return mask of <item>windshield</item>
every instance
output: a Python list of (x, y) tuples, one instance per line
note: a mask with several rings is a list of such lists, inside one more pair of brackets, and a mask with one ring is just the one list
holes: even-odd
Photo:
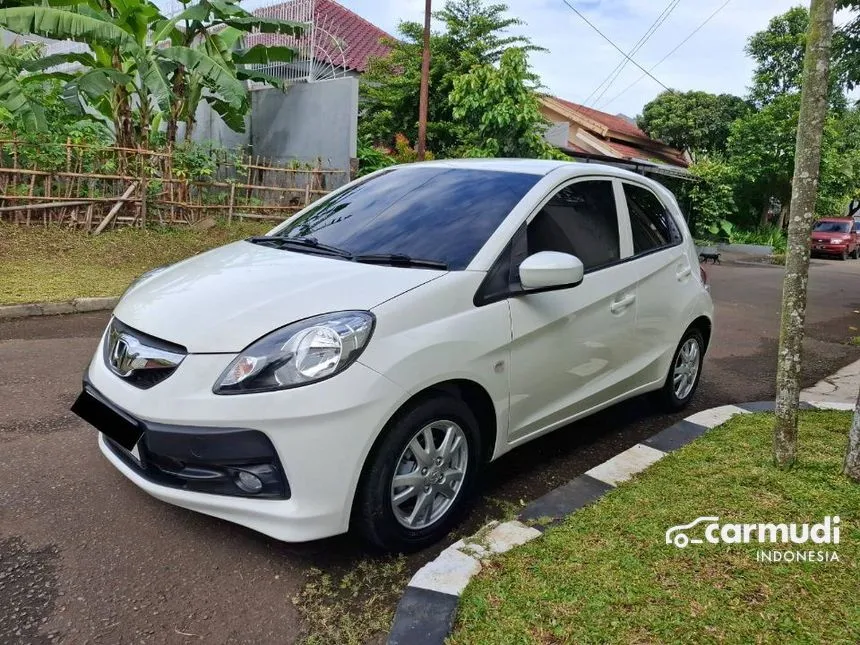
[(815, 226), (813, 231), (818, 232), (847, 233), (851, 231), (851, 224), (848, 222), (826, 221), (820, 221)]
[(451, 270), (464, 270), (500, 224), (523, 197), (540, 179), (540, 175), (436, 166), (415, 166), (393, 169), (352, 187), (337, 195), (322, 199), (302, 215), (288, 222), (276, 235), (292, 239), (307, 238), (354, 255), (392, 254), (443, 263)]

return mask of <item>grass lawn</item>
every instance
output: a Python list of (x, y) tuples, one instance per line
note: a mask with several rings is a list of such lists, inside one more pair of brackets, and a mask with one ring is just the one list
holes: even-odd
[(78, 297), (119, 296), (133, 279), (149, 269), (172, 263), (217, 246), (255, 234), (261, 234), (273, 227), (273, 223), (238, 222), (231, 225), (220, 225), (206, 231), (189, 228), (155, 228), (141, 229), (121, 228), (95, 236), (58, 227), (26, 227), (0, 222), (0, 304), (69, 300)]
[[(669, 456), (527, 545), (491, 561), (465, 590), (452, 643), (745, 643), (774, 642), (809, 643), (860, 643), (860, 487), (840, 474), (851, 414), (812, 411), (802, 413), (799, 438), (800, 462), (790, 473), (773, 469), (770, 458), (772, 415), (741, 415), (687, 447)], [(708, 515), (720, 517), (720, 523), (821, 522), (826, 514), (841, 516), (841, 542), (837, 545), (691, 544), (684, 550), (665, 544), (666, 529)], [(836, 552), (840, 562), (760, 563), (755, 560), (758, 548), (790, 549), (799, 551), (827, 549)], [(691, 537), (704, 537), (701, 526), (688, 532)]]

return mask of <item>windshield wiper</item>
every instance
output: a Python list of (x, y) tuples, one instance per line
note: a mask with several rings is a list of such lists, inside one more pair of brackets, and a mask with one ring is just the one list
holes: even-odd
[(352, 254), (345, 250), (319, 243), (315, 237), (290, 238), (275, 236), (257, 236), (246, 239), (246, 241), (256, 244), (270, 244), (282, 248), (292, 248), (296, 250), (315, 252), (314, 251), (347, 259), (352, 259)]
[(401, 254), (375, 254), (371, 255), (356, 255), (353, 260), (360, 263), (389, 265), (392, 266), (407, 267), (426, 268), (442, 270), (448, 270), (447, 263), (440, 261), (411, 258), (410, 256)]

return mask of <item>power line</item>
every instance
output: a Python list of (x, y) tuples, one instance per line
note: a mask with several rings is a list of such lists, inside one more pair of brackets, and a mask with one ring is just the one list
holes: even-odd
[[(679, 4), (681, 0), (670, 0), (670, 2), (639, 41), (629, 53), (630, 57), (638, 53), (638, 52), (660, 28), (666, 21)], [(600, 93), (594, 100), (595, 107), (606, 94), (627, 66), (628, 60), (624, 58), (604, 81), (605, 85)]]
[(582, 13), (571, 4), (569, 0), (562, 0), (565, 4), (605, 40), (628, 60), (648, 76), (668, 91), (670, 91), (670, 88), (664, 84), (643, 67), (626, 53), (583, 15)]
[[(602, 107), (607, 107), (613, 103), (647, 76), (654, 78), (650, 73), (670, 57), (690, 40), (730, 3), (733, 0), (727, 0), (719, 7), (690, 33), (689, 35), (644, 74), (611, 99), (603, 104)], [(660, 82), (660, 86), (667, 87)]]

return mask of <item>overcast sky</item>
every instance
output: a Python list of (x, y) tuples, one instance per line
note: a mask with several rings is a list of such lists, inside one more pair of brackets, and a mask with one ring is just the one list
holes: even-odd
[[(653, 71), (653, 75), (668, 87), (684, 91), (692, 89), (745, 95), (750, 81), (753, 66), (743, 51), (749, 35), (766, 27), (769, 19), (801, 3), (796, 0), (732, 0), (684, 46)], [(564, 99), (583, 102), (622, 60), (622, 56), (597, 34), (561, 0), (508, 0), (509, 12), (528, 23), (522, 30), (537, 44), (548, 49), (547, 53), (533, 55), (531, 61), (548, 90)], [(568, 0), (625, 52), (634, 45), (668, 4), (670, 0)], [(676, 8), (655, 34), (633, 58), (648, 70), (684, 39), (726, 0), (681, 0)], [(655, 97), (663, 88), (647, 77), (613, 101), (609, 102), (643, 74), (629, 63), (596, 106), (593, 99), (587, 104), (612, 113), (639, 114), (643, 105)], [(345, 6), (394, 35), (399, 20), (423, 20), (424, 0), (338, 0)], [(242, 4), (249, 9), (272, 3), (260, 0), (248, 0)], [(444, 0), (434, 0), (434, 6), (442, 6)], [(159, 0), (162, 5), (169, 5), (170, 0)]]

